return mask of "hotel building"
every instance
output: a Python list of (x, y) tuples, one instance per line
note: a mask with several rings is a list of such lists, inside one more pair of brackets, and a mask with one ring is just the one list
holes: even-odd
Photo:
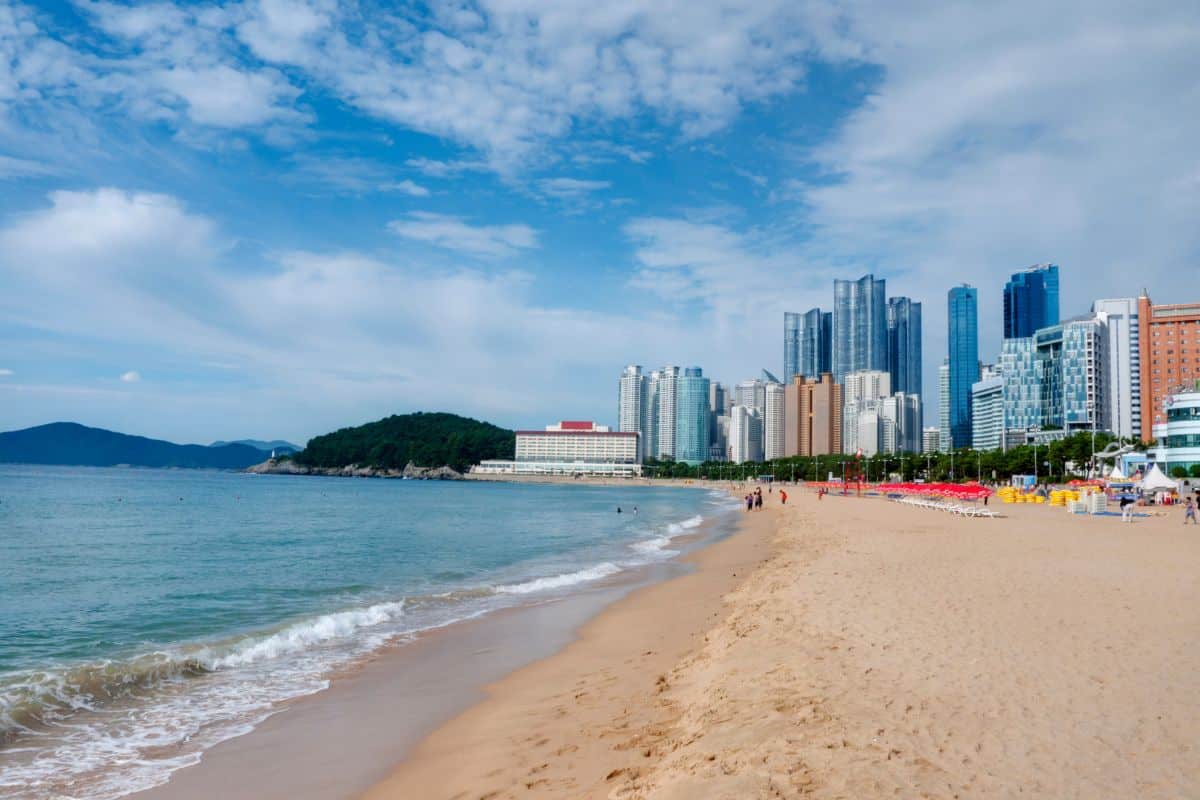
[(1169, 305), (1154, 305), (1146, 294), (1138, 298), (1140, 389), (1140, 437), (1149, 442), (1155, 435), (1153, 429), (1157, 424), (1167, 422), (1166, 398), (1182, 389), (1192, 389), (1200, 376), (1200, 302)]
[(641, 474), (637, 432), (616, 432), (590, 421), (563, 421), (539, 431), (516, 431), (515, 460), (485, 460), (471, 470), (476, 473), (490, 474), (635, 476)]
[(826, 373), (818, 380), (797, 376), (785, 388), (785, 433), (784, 456), (806, 456), (842, 453), (842, 385), (834, 382), (832, 374)]
[(1165, 398), (1165, 421), (1155, 424), (1154, 433), (1156, 448), (1152, 451), (1154, 460), (1169, 477), (1178, 469), (1189, 470), (1200, 464), (1200, 380), (1191, 391), (1181, 391)]

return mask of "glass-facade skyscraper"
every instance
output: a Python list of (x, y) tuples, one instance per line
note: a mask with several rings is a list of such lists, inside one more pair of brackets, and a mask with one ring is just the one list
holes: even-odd
[(1004, 339), (1032, 337), (1037, 330), (1059, 324), (1059, 267), (1053, 264), (1040, 264), (1014, 274), (1006, 284), (1004, 290)]
[(704, 377), (699, 367), (688, 367), (675, 379), (675, 460), (695, 465), (706, 461), (709, 457), (710, 433), (709, 408), (710, 380)]
[(948, 347), (949, 443), (952, 448), (970, 447), (972, 443), (971, 396), (972, 385), (979, 380), (978, 329), (977, 288), (964, 285), (950, 289), (948, 293)]
[(785, 312), (784, 371), (783, 383), (789, 383), (796, 374), (813, 378), (831, 370), (832, 313), (814, 308), (804, 313)]
[(841, 383), (846, 373), (866, 369), (888, 371), (888, 354), (886, 281), (868, 274), (856, 281), (834, 280), (834, 305), (832, 316), (831, 368), (835, 382)]
[(892, 392), (901, 392), (912, 395), (922, 394), (921, 303), (912, 301), (906, 297), (893, 297), (887, 301), (888, 365)]

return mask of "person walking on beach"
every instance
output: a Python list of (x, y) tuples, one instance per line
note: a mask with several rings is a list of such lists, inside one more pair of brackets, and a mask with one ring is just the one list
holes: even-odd
[(787, 494), (785, 490), (781, 489), (780, 497), (781, 499), (781, 504), (786, 504), (787, 500)]
[(1122, 514), (1122, 522), (1132, 522), (1133, 516), (1134, 501), (1132, 497), (1128, 495), (1122, 495), (1120, 499), (1120, 506)]
[(1184, 526), (1190, 520), (1194, 526), (1200, 523), (1197, 522), (1196, 507), (1191, 498), (1188, 498), (1185, 505), (1185, 513)]
[(745, 497), (747, 511), (752, 511), (754, 506), (754, 499), (752, 494), (747, 494)]

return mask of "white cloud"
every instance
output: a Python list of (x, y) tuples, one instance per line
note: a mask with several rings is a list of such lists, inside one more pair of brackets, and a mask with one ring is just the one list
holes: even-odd
[(476, 172), (485, 171), (489, 168), (485, 161), (464, 159), (445, 161), (421, 157), (408, 159), (406, 165), (427, 175), (433, 177), (443, 178), (458, 175), (465, 172)]
[(120, 381), (127, 383), (136, 383), (141, 381), (141, 375), (136, 371), (127, 371), (120, 376)]
[(521, 250), (537, 247), (538, 233), (532, 228), (523, 224), (493, 225), (472, 225), (458, 217), (428, 212), (412, 212), (406, 218), (389, 222), (388, 230), (407, 239), (429, 243), (447, 249), (478, 256), (495, 257), (510, 256)]
[[(213, 420), (257, 425), (296, 438), (404, 410), (449, 409), (510, 423), (533, 424), (568, 413), (605, 418), (612, 414), (608, 397), (617, 365), (638, 354), (650, 359), (698, 358), (702, 341), (676, 317), (664, 311), (635, 316), (534, 301), (531, 275), (492, 266), (486, 271), (431, 267), (412, 257), (394, 261), (354, 252), (286, 252), (264, 262), (223, 266), (219, 232), (176, 200), (160, 197), (148, 206), (163, 225), (182, 233), (180, 241), (143, 223), (114, 234), (77, 235), (74, 230), (107, 231), (111, 209), (133, 205), (136, 193), (107, 191), (55, 198), (51, 208), (11, 218), (0, 232), (0, 274), (13, 275), (26, 253), (6, 243), (41, 241), (58, 230), (65, 243), (41, 256), (35, 269), (21, 271), (16, 293), (0, 293), (0, 315), (11, 322), (70, 337), (79, 353), (121, 357), (139, 365), (164, 364), (173, 371), (187, 364), (186, 384), (159, 377), (138, 389), (147, 405), (137, 418), (129, 418), (128, 399), (48, 385), (13, 397), (25, 404), (19, 417), (36, 421), (46, 412), (178, 439), (211, 438)], [(137, 253), (138, 270), (129, 261), (93, 276), (86, 270), (99, 242), (118, 242), (123, 253)], [(505, 233), (494, 242), (495, 231), (470, 229), (484, 240), (483, 251), (534, 246), (533, 232)], [(182, 267), (191, 278), (187, 293), (176, 293), (173, 280)], [(206, 383), (204, 364), (216, 364), (214, 383)], [(195, 241), (194, 227), (209, 230), (208, 241)], [(259, 414), (255, 408), (283, 408), (289, 413)], [(152, 409), (170, 406), (172, 414), (155, 414)], [(425, 214), (426, 223), (446, 223)], [(147, 281), (148, 271), (165, 278)], [(71, 281), (52, 277), (68, 272)], [(446, 236), (462, 234), (451, 226)]]
[(597, 191), (611, 187), (611, 182), (604, 180), (589, 180), (564, 177), (540, 179), (536, 185), (543, 194), (562, 200), (575, 200)]
[(317, 184), (340, 193), (359, 195), (379, 193), (394, 193), (417, 197), (428, 197), (431, 193), (429, 189), (409, 179), (397, 179), (389, 167), (363, 158), (338, 156), (315, 156), (302, 154), (295, 157), (296, 169), (286, 179), (307, 184)]
[(5, 368), (0, 368), (0, 377), (10, 377), (14, 375), (13, 370)]
[(9, 156), (0, 155), (0, 180), (14, 178), (42, 177), (57, 174), (57, 170), (53, 166), (37, 161)]
[[(598, 6), (589, 0), (544, 3), (533, 0), (495, 0), (364, 15), (356, 7), (327, 0), (247, 0), (216, 5), (81, 3), (96, 27), (111, 39), (86, 49), (87, 36), (72, 40), (72, 49), (41, 30), (23, 37), (11, 78), (0, 81), (0, 93), (35, 101), (45, 89), (71, 89), (75, 101), (92, 110), (116, 102), (140, 118), (221, 129), (263, 129), (270, 139), (282, 128), (304, 127), (312, 117), (300, 104), (303, 90), (312, 87), (374, 117), (476, 149), (493, 168), (510, 169), (582, 123), (653, 116), (693, 137), (725, 127), (745, 105), (793, 92), (805, 77), (804, 61), (834, 29), (819, 1), (770, 0), (749, 4), (717, 0), (630, 0)], [(608, 150), (641, 164), (647, 152), (616, 144)]]

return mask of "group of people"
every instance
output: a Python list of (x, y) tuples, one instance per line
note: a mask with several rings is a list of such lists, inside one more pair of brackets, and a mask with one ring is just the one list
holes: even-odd
[[(763, 506), (763, 495), (761, 487), (756, 487), (752, 493), (745, 495), (744, 499), (747, 511), (760, 510)], [(786, 504), (787, 500), (787, 495), (786, 491), (780, 490), (780, 504)], [(769, 491), (773, 492), (773, 486)]]

